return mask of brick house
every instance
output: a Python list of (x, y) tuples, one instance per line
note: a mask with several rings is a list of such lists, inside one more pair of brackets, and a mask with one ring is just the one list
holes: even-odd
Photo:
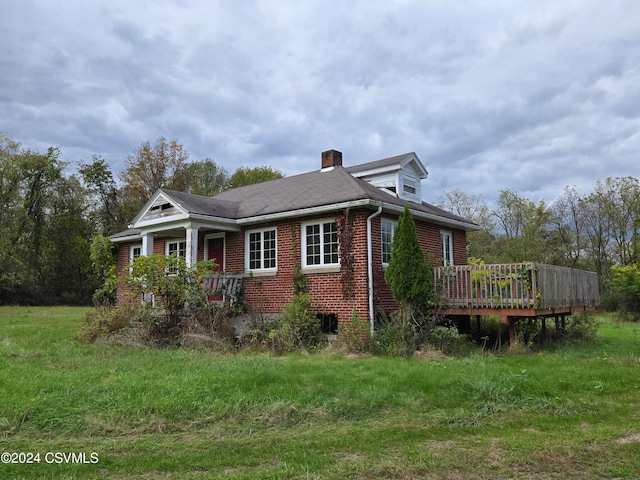
[[(474, 223), (422, 201), (421, 182), (428, 174), (415, 152), (350, 167), (342, 167), (342, 153), (332, 150), (323, 153), (321, 170), (229, 190), (211, 198), (163, 189), (157, 191), (133, 220), (130, 229), (112, 236), (111, 240), (118, 245), (118, 271), (125, 276), (129, 264), (137, 255), (174, 254), (184, 256), (188, 266), (202, 260), (215, 259), (222, 271), (240, 274), (245, 301), (254, 310), (267, 314), (278, 314), (292, 297), (294, 274), (300, 273), (306, 276), (313, 304), (326, 333), (335, 333), (341, 323), (350, 321), (354, 307), (360, 317), (369, 319), (373, 328), (374, 312), (380, 309), (391, 312), (395, 307), (391, 292), (384, 280), (384, 269), (389, 260), (393, 233), (405, 205), (409, 207), (415, 221), (420, 242), (426, 257), (432, 255), (440, 265), (466, 265), (466, 231), (479, 229)], [(118, 288), (118, 302), (125, 301), (127, 290), (121, 283)]]

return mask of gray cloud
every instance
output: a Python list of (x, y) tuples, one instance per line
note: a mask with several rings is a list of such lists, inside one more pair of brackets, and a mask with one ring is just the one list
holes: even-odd
[(154, 141), (160, 135), (183, 142), (193, 160), (211, 157), (232, 172), (236, 167), (268, 164), (290, 175), (318, 168), (321, 150), (342, 149), (347, 165), (415, 150), (431, 174), (425, 182), (426, 200), (434, 202), (445, 191), (455, 188), (493, 200), (502, 188), (516, 189), (535, 200), (553, 201), (569, 183), (588, 189), (596, 180), (612, 176), (640, 176), (637, 158), (640, 147), (640, 6), (636, 1), (569, 1), (461, 3), (402, 0), (391, 2), (288, 2), (269, 0), (230, 3), (219, 1), (130, 2), (122, 0), (87, 2), (69, 0), (60, 4), (28, 0), (7, 4), (0, 19), (3, 41), (0, 50), (0, 82), (0, 130), (36, 149), (60, 144), (65, 158), (72, 161), (102, 154), (117, 172), (128, 155), (144, 140)]

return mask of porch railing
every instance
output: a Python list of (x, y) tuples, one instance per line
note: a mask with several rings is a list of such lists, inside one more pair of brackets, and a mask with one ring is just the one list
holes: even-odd
[(598, 278), (596, 273), (581, 270), (535, 263), (517, 263), (513, 264), (478, 265), (460, 265), (434, 268), (436, 284), (451, 307), (458, 308), (529, 308), (540, 309), (574, 307), (596, 307), (599, 303)]
[(205, 287), (210, 293), (210, 300), (215, 301), (223, 301), (228, 297), (231, 301), (235, 301), (241, 288), (243, 275), (241, 274), (217, 273), (205, 275), (203, 280)]

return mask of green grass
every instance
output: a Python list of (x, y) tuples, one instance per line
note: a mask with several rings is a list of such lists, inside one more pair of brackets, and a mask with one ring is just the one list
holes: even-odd
[[(42, 463), (27, 465), (0, 464), (0, 478), (135, 478), (154, 479), (255, 478), (367, 479), (390, 478), (477, 479), (513, 478), (552, 479), (640, 478), (640, 324), (620, 324), (603, 317), (598, 343), (565, 346), (533, 355), (478, 355), (466, 358), (438, 359), (349, 358), (326, 354), (274, 357), (264, 354), (225, 356), (203, 351), (155, 350), (76, 342), (86, 309), (0, 307), (0, 452), (40, 452)], [(45, 452), (97, 452), (98, 464), (46, 464)]]

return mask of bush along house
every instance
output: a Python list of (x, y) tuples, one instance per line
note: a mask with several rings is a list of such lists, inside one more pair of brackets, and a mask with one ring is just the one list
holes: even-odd
[[(414, 152), (350, 167), (342, 166), (342, 153), (332, 150), (322, 153), (321, 169), (312, 172), (229, 190), (211, 198), (162, 189), (156, 192), (134, 219), (129, 229), (110, 237), (118, 246), (118, 271), (125, 276), (130, 263), (139, 255), (174, 254), (184, 257), (188, 266), (202, 260), (215, 259), (221, 271), (212, 281), (212, 285), (227, 285), (226, 295), (232, 298), (240, 287), (248, 308), (266, 314), (279, 314), (294, 294), (294, 280), (304, 274), (312, 303), (326, 333), (336, 333), (340, 325), (350, 321), (354, 310), (360, 318), (369, 320), (373, 330), (374, 312), (381, 310), (389, 312), (396, 308), (391, 292), (384, 279), (384, 271), (390, 257), (394, 230), (405, 205), (409, 206), (426, 259), (435, 258), (437, 263), (445, 266), (466, 264), (466, 231), (479, 229), (474, 223), (422, 201), (421, 181), (427, 177), (427, 170)], [(127, 302), (128, 292), (125, 284), (118, 285), (118, 303)]]

